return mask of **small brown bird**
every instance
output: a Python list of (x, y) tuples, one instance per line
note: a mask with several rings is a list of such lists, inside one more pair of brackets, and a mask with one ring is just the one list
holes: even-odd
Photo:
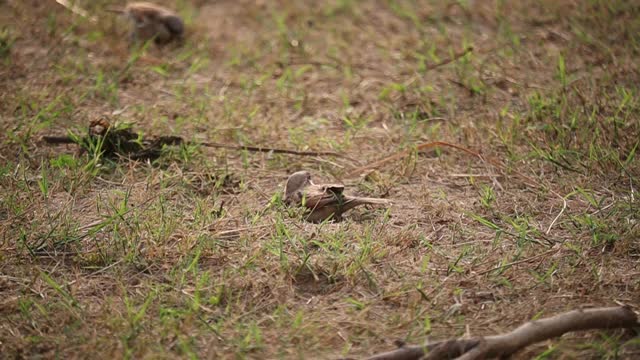
[(133, 42), (141, 41), (144, 42), (153, 39), (156, 44), (164, 44), (179, 39), (183, 36), (185, 27), (182, 19), (172, 11), (161, 6), (148, 2), (133, 2), (126, 5), (125, 9), (109, 9), (109, 11), (123, 14), (131, 20), (132, 24), (132, 29), (130, 39)]
[(92, 136), (103, 136), (105, 135), (107, 131), (111, 126), (110, 122), (105, 118), (103, 117), (99, 117), (101, 118), (94, 119), (90, 121), (89, 128), (89, 134)]
[(355, 197), (342, 194), (345, 186), (341, 184), (314, 184), (311, 180), (311, 174), (306, 171), (299, 171), (289, 176), (284, 191), (284, 203), (290, 206), (302, 206), (306, 208), (306, 220), (314, 223), (321, 222), (327, 219), (339, 221), (343, 213), (357, 206), (365, 204), (391, 204), (387, 199)]

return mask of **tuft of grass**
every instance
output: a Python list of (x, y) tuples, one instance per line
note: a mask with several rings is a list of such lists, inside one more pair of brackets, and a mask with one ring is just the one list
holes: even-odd
[(3, 27), (0, 31), (0, 59), (7, 61), (10, 54), (15, 41), (15, 39), (11, 32), (9, 28)]

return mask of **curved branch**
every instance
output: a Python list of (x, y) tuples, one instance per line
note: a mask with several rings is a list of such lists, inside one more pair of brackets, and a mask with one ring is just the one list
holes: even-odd
[(621, 307), (599, 308), (569, 311), (552, 317), (528, 322), (506, 334), (468, 339), (455, 339), (426, 344), (422, 346), (402, 346), (395, 350), (370, 357), (366, 360), (417, 360), (423, 358), (431, 360), (457, 358), (461, 360), (482, 359), (509, 356), (532, 344), (560, 336), (568, 332), (598, 329), (605, 329), (628, 328), (640, 326), (636, 314), (627, 306)]

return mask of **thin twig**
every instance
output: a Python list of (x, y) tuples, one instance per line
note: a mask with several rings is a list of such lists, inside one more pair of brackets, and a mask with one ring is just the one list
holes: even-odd
[[(91, 234), (94, 227), (104, 224), (107, 225), (113, 218), (113, 216), (109, 216), (102, 219), (98, 219), (80, 227), (76, 230), (80, 231), (84, 231), (86, 232), (78, 237), (81, 239), (83, 239)], [(121, 218), (135, 210), (142, 209), (146, 209), (154, 199), (161, 195), (160, 193), (149, 197), (140, 203), (127, 209), (126, 211), (117, 216)]]
[(71, 137), (67, 136), (46, 135), (45, 135), (41, 137), (42, 140), (50, 144), (75, 144), (76, 142)]
[(461, 173), (463, 174), (455, 173), (451, 173), (453, 174), (448, 174), (449, 177), (466, 177), (485, 178), (494, 178), (499, 177), (502, 175), (494, 174), (469, 174)]
[(496, 270), (501, 269), (508, 267), (509, 267), (523, 263), (529, 262), (548, 255), (548, 254), (559, 251), (559, 249), (552, 249), (541, 254), (520, 260), (508, 263), (503, 265), (497, 266), (493, 268), (479, 272), (478, 275), (483, 275)]
[(437, 63), (426, 67), (425, 71), (433, 70), (433, 69), (446, 65), (459, 59), (463, 57), (474, 50), (472, 46), (470, 46), (459, 52), (454, 54), (450, 57), (451, 58), (445, 59)]
[[(301, 151), (286, 149), (257, 146), (234, 145), (210, 142), (197, 142), (199, 141), (184, 142), (181, 137), (179, 141), (189, 145), (193, 145), (214, 148), (221, 148), (233, 150), (244, 150), (254, 152), (272, 153), (287, 154), (301, 156), (313, 156), (317, 157), (322, 156), (332, 156), (346, 159), (351, 161), (356, 164), (359, 164), (359, 161), (346, 155), (337, 152), (329, 151)], [(68, 144), (77, 143), (71, 137), (67, 136), (44, 135), (40, 138), (46, 142), (52, 144)]]
[(558, 196), (562, 199), (563, 203), (563, 206), (561, 210), (553, 220), (550, 224), (548, 228), (545, 233), (546, 234), (548, 235), (556, 222), (561, 216), (564, 212), (567, 206), (567, 202), (565, 198), (566, 197)]
[[(91, 273), (87, 275), (83, 279), (83, 280), (87, 278), (88, 277), (94, 276), (104, 272), (117, 265), (124, 261), (124, 259), (121, 259), (105, 267)], [(72, 285), (80, 279), (76, 279), (76, 280), (69, 281), (66, 286)]]
[[(409, 155), (414, 150), (412, 149), (408, 150), (405, 150), (386, 157), (373, 163), (360, 167), (352, 171), (348, 176), (355, 176), (365, 171), (377, 168), (391, 161), (400, 159)], [(483, 161), (485, 161), (484, 157), (480, 154), (476, 152), (458, 145), (446, 142), (440, 141), (434, 141), (436, 142), (423, 143), (416, 146), (416, 151), (420, 151), (425, 149), (430, 148), (441, 146), (449, 147), (457, 149), (477, 157)]]
[[(486, 158), (479, 153), (455, 144), (439, 141), (434, 142), (423, 143), (416, 146), (416, 150), (418, 151), (439, 146), (444, 146), (454, 148), (460, 150), (476, 157), (482, 161), (495, 167), (506, 174), (506, 168), (503, 164), (488, 158)], [(348, 176), (357, 176), (365, 171), (377, 168), (391, 161), (400, 159), (409, 155), (412, 151), (412, 149), (398, 152), (375, 162), (358, 168), (349, 173)], [(514, 174), (521, 178), (526, 185), (535, 188), (547, 190), (547, 188), (543, 184), (532, 179), (516, 170), (512, 170)], [(553, 190), (548, 188), (548, 191), (561, 198), (565, 201), (563, 197)]]
[(206, 147), (217, 148), (222, 148), (234, 150), (243, 150), (255, 152), (274, 153), (288, 154), (302, 156), (333, 156), (347, 159), (355, 163), (359, 163), (357, 160), (345, 155), (331, 151), (300, 151), (285, 149), (276, 148), (239, 145), (235, 145), (207, 142), (191, 142), (188, 144), (199, 145)]
[(89, 15), (87, 11), (80, 7), (75, 4), (73, 4), (66, 0), (56, 0), (56, 2), (66, 8), (70, 11), (75, 14), (83, 17), (94, 23), (96, 23), (98, 19), (94, 16)]

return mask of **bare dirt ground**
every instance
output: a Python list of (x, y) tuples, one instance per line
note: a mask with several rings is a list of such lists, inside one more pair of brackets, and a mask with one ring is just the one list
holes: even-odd
[[(9, 358), (358, 358), (394, 348), (395, 339), (417, 344), (429, 339), (498, 334), (529, 320), (579, 308), (626, 304), (637, 310), (640, 305), (640, 233), (638, 205), (640, 120), (640, 2), (621, 0), (432, 1), (427, 0), (333, 1), (163, 1), (187, 20), (187, 36), (182, 46), (127, 48), (125, 23), (103, 9), (123, 3), (107, 0), (78, 2), (99, 18), (94, 24), (50, 0), (0, 0), (0, 259), (0, 353)], [(74, 145), (49, 146), (39, 139), (44, 134), (86, 131), (88, 121), (105, 116), (119, 124), (129, 123), (147, 136), (178, 135), (190, 140), (305, 150), (331, 150), (355, 159), (326, 156), (307, 157), (187, 146), (167, 147), (154, 162), (106, 159), (98, 153), (80, 153)], [(318, 179), (345, 182), (348, 193), (392, 199), (392, 207), (353, 209), (341, 223), (308, 224), (283, 207), (280, 196), (287, 175), (304, 168)], [(638, 333), (618, 331), (575, 333), (527, 348), (519, 358), (639, 358)], [(415, 152), (418, 143), (443, 140), (481, 153), (487, 161), (448, 147)], [(405, 149), (411, 154), (354, 177), (353, 169)], [(470, 46), (474, 49), (462, 57), (454, 56)]]

